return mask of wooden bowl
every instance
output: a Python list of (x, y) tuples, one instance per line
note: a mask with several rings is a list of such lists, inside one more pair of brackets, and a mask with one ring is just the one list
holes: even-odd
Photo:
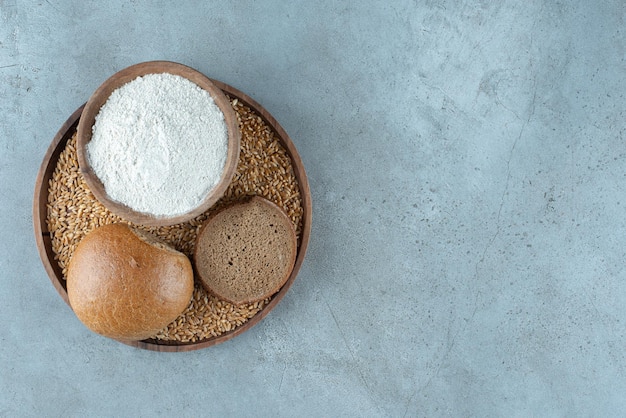
[[(125, 344), (147, 350), (170, 352), (179, 352), (196, 350), (212, 346), (229, 340), (241, 334), (257, 324), (274, 309), (286, 294), (294, 281), (304, 260), (311, 232), (312, 206), (310, 190), (305, 170), (300, 157), (289, 136), (274, 118), (258, 103), (240, 91), (216, 80), (212, 80), (213, 84), (230, 96), (237, 99), (257, 113), (268, 126), (272, 128), (281, 144), (290, 156), (300, 190), (303, 211), (300, 244), (294, 267), (288, 280), (265, 307), (245, 323), (233, 330), (212, 338), (193, 343), (180, 343), (155, 340), (133, 341), (135, 342), (119, 341)], [(36, 242), (43, 265), (53, 285), (63, 300), (69, 305), (66, 284), (61, 269), (54, 258), (51, 235), (46, 222), (47, 216), (48, 185), (56, 166), (59, 156), (76, 130), (84, 107), (79, 107), (62, 126), (54, 138), (45, 155), (36, 179), (33, 207), (33, 219)]]
[[(150, 226), (161, 226), (178, 224), (194, 218), (205, 211), (222, 197), (234, 175), (238, 160), (241, 136), (235, 112), (223, 92), (208, 77), (197, 71), (184, 65), (167, 61), (152, 61), (133, 65), (118, 72), (105, 81), (92, 95), (87, 102), (80, 118), (77, 131), (77, 151), (79, 166), (87, 184), (94, 195), (103, 205), (113, 213), (134, 223)], [(176, 75), (186, 78), (208, 92), (224, 115), (228, 134), (228, 145), (227, 156), (224, 169), (218, 183), (198, 206), (189, 212), (174, 216), (155, 216), (151, 214), (140, 212), (110, 198), (107, 193), (104, 186), (91, 167), (87, 158), (86, 147), (92, 137), (92, 129), (97, 115), (113, 91), (141, 75), (167, 73)]]

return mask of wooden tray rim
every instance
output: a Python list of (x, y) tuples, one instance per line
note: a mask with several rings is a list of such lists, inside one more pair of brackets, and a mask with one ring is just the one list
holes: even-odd
[[(311, 232), (312, 216), (312, 205), (309, 184), (303, 163), (290, 137), (274, 117), (256, 101), (236, 88), (217, 80), (211, 79), (223, 92), (241, 102), (255, 111), (273, 130), (291, 158), (294, 171), (300, 187), (303, 212), (299, 249), (295, 264), (289, 279), (265, 307), (241, 326), (213, 338), (191, 343), (168, 342), (155, 340), (129, 341), (118, 341), (124, 344), (143, 349), (164, 352), (182, 352), (202, 349), (227, 341), (248, 330), (265, 318), (283, 298), (293, 283), (300, 269), (305, 257)], [(45, 154), (36, 179), (33, 206), (33, 218), (35, 238), (39, 254), (45, 269), (54, 287), (69, 307), (67, 292), (61, 281), (62, 274), (58, 264), (52, 262), (54, 255), (51, 246), (51, 238), (46, 224), (47, 212), (48, 182), (54, 170), (59, 156), (64, 148), (58, 146), (67, 142), (76, 129), (84, 107), (84, 103), (69, 117), (56, 134)]]

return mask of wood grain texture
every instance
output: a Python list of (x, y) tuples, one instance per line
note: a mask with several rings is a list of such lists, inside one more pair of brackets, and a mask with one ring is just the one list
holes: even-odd
[(46, 221), (47, 215), (48, 187), (58, 159), (66, 144), (76, 130), (77, 124), (84, 107), (84, 104), (74, 112), (61, 127), (53, 139), (45, 155), (36, 178), (34, 196), (33, 213), (34, 231), (39, 254), (45, 269), (49, 276), (53, 284), (65, 302), (69, 304), (67, 293), (65, 280), (63, 280), (62, 270), (54, 259), (50, 234)]
[[(152, 340), (134, 341), (119, 341), (125, 344), (142, 349), (164, 352), (184, 352), (206, 348), (229, 340), (252, 328), (270, 313), (286, 294), (293, 283), (301, 267), (305, 257), (311, 232), (312, 218), (312, 204), (310, 190), (304, 166), (295, 146), (286, 132), (271, 114), (258, 103), (242, 92), (217, 80), (209, 80), (224, 93), (248, 106), (258, 114), (268, 126), (272, 128), (281, 144), (286, 150), (291, 159), (295, 174), (299, 184), (303, 210), (301, 240), (293, 270), (285, 283), (266, 306), (244, 324), (230, 331), (213, 338), (193, 343), (182, 343)], [(85, 106), (81, 106), (68, 118), (54, 138), (43, 159), (36, 181), (33, 205), (33, 217), (35, 234), (38, 250), (44, 267), (57, 291), (69, 306), (65, 281), (58, 265), (55, 260), (51, 245), (51, 241), (46, 222), (47, 213), (48, 185), (60, 153), (76, 130)]]
[[(167, 61), (150, 61), (128, 67), (116, 73), (99, 86), (86, 103), (77, 128), (77, 152), (80, 170), (83, 175), (88, 186), (98, 200), (113, 213), (134, 223), (149, 226), (161, 226), (178, 224), (194, 218), (207, 210), (222, 197), (235, 173), (239, 154), (241, 134), (239, 130), (235, 112), (224, 93), (205, 75), (185, 65)], [(173, 216), (156, 216), (136, 211), (116, 201), (109, 198), (102, 183), (90, 166), (86, 153), (86, 147), (92, 137), (92, 129), (97, 115), (112, 93), (116, 89), (140, 76), (141, 75), (167, 73), (184, 77), (210, 93), (216, 104), (223, 112), (228, 134), (228, 150), (224, 170), (217, 185), (210, 192), (198, 207), (191, 211), (181, 215)]]

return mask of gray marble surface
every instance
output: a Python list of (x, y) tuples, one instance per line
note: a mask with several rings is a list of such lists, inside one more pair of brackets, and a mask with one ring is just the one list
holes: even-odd
[[(624, 1), (485, 1), (481, 0), (280, 2), (276, 1), (177, 2), (20, 1), (0, 0), (0, 182), (2, 239), (0, 243), (0, 416), (517, 416), (615, 416), (626, 410), (626, 249), (626, 137), (626, 38)], [(106, 77), (129, 65), (154, 58), (182, 62), (243, 91), (265, 106), (291, 135), (308, 171), (314, 206), (314, 221), (308, 256), (293, 287), (280, 305), (257, 327), (226, 343), (200, 351), (172, 354), (138, 350), (95, 335), (84, 328), (54, 290), (40, 262), (34, 240), (31, 213), (35, 177), (47, 147), (62, 123)]]

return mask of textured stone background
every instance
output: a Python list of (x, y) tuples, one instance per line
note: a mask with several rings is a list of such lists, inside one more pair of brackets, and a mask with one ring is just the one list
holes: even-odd
[[(175, 2), (23, 1), (0, 0), (0, 255), (0, 416), (200, 415), (313, 416), (612, 416), (626, 410), (626, 271), (624, 267), (626, 222), (626, 114), (626, 3), (622, 1), (463, 1)], [(246, 92), (268, 109), (289, 132), (305, 163), (313, 194), (314, 220), (310, 251), (299, 276), (287, 297), (259, 326), (226, 344), (192, 353), (170, 354), (137, 350), (89, 333), (56, 294), (39, 260), (32, 232), (31, 205), (36, 174), (48, 145), (63, 122), (111, 74), (128, 65), (155, 58), (182, 62)]]

